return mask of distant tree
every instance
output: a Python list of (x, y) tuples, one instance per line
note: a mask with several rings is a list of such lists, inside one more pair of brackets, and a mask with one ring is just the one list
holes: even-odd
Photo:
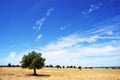
[(16, 65), (16, 67), (20, 67), (20, 65)]
[(72, 64), (70, 67), (69, 65), (69, 68), (73, 68)]
[(51, 64), (48, 66), (51, 68), (53, 68), (53, 65)]
[(109, 69), (107, 66), (106, 69)]
[(51, 64), (49, 65), (44, 66), (47, 67), (53, 68), (54, 66)]
[(87, 69), (87, 67), (84, 67), (84, 69)]
[(70, 66), (65, 67), (68, 68), (70, 68)]
[(115, 69), (115, 67), (112, 67), (112, 69)]
[(8, 63), (8, 67), (11, 67), (11, 63)]
[(8, 67), (8, 65), (1, 65), (1, 67)]
[(93, 67), (89, 67), (89, 69), (93, 69)]
[(56, 65), (55, 68), (60, 69), (61, 69), (61, 66), (60, 65)]
[(112, 69), (120, 69), (119, 65), (117, 68), (117, 66), (113, 66), (115, 67), (112, 67)]
[(49, 65), (44, 66), (47, 67), (49, 67)]
[(63, 68), (65, 68), (64, 64), (62, 67)]
[(13, 67), (15, 67), (15, 65), (10, 65)]
[(76, 66), (73, 67), (76, 68)]
[(78, 66), (78, 69), (81, 70), (83, 68), (80, 66)]
[(44, 67), (45, 63), (44, 65), (45, 59), (46, 58), (43, 58), (41, 53), (38, 53), (34, 51), (31, 52), (27, 54), (29, 55), (25, 55), (22, 57), (21, 66), (23, 68), (27, 68), (35, 70), (34, 71), (33, 75), (37, 76), (35, 75), (38, 75), (36, 73), (36, 69), (42, 69), (40, 68)]

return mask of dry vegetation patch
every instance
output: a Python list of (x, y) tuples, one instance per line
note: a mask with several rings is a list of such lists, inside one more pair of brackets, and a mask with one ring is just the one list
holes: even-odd
[(78, 69), (65, 69), (67, 68), (63, 69), (49, 68), (45, 68), (38, 70), (37, 71), (38, 75), (36, 76), (32, 76), (33, 70), (19, 68), (17, 67), (12, 67), (8, 68), (2, 67), (4, 68), (0, 68), (0, 80), (120, 80), (120, 70), (118, 69), (107, 69), (109, 70), (103, 69), (82, 69), (81, 71)]

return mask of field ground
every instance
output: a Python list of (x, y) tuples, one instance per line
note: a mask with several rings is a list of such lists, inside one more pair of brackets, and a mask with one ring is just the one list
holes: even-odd
[(15, 68), (11, 67), (9, 68), (1, 67), (0, 70), (0, 80), (120, 80), (120, 69), (107, 69), (109, 70), (105, 69), (82, 69), (81, 71), (78, 69), (65, 69), (67, 68), (63, 69), (47, 68), (45, 68), (37, 70), (37, 73), (40, 75), (36, 76), (32, 76), (31, 74), (33, 73), (33, 70), (25, 69), (14, 67)]

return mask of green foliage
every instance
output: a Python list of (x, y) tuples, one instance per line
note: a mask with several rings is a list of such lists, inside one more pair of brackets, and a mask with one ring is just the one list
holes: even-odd
[(55, 68), (60, 69), (62, 67), (60, 65), (56, 65)]
[(41, 57), (41, 53), (38, 53), (34, 51), (33, 51), (27, 55), (24, 55), (21, 62), (21, 66), (24, 68), (28, 68), (33, 69), (33, 68), (40, 69), (43, 67), (44, 67), (45, 58)]
[(64, 64), (62, 67), (63, 68), (65, 68)]
[(76, 66), (72, 66), (75, 68), (76, 68)]
[(35, 57), (37, 58), (34, 58), (31, 65), (30, 66), (31, 70), (33, 68), (42, 69), (40, 68), (44, 67), (44, 61), (46, 60), (40, 57)]
[(34, 51), (31, 52), (27, 54), (29, 55), (24, 55), (22, 58), (21, 65), (23, 68), (36, 69), (42, 69), (40, 68), (44, 67), (45, 63), (44, 65), (45, 60), (46, 59), (42, 57), (41, 53), (38, 53)]
[(46, 65), (45, 67), (53, 68), (54, 67), (51, 63), (50, 65)]
[(54, 67), (51, 63), (49, 66), (49, 67), (53, 68)]
[(7, 66), (7, 67), (11, 67), (11, 63), (10, 62)]
[(80, 66), (78, 66), (78, 69), (81, 70), (83, 68)]

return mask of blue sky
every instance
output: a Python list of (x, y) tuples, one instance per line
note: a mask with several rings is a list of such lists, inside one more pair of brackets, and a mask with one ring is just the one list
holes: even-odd
[(1, 0), (0, 3), (0, 64), (2, 65), (10, 63), (13, 64), (20, 64), (20, 59), (21, 61), (22, 56), (33, 50), (35, 50), (42, 53), (43, 57), (47, 58), (46, 59), (46, 64), (51, 64), (55, 65), (57, 64), (64, 65), (68, 65), (95, 66), (116, 66), (120, 65), (120, 10), (120, 0), (91, 0), (93, 1), (85, 0), (18, 0)]

